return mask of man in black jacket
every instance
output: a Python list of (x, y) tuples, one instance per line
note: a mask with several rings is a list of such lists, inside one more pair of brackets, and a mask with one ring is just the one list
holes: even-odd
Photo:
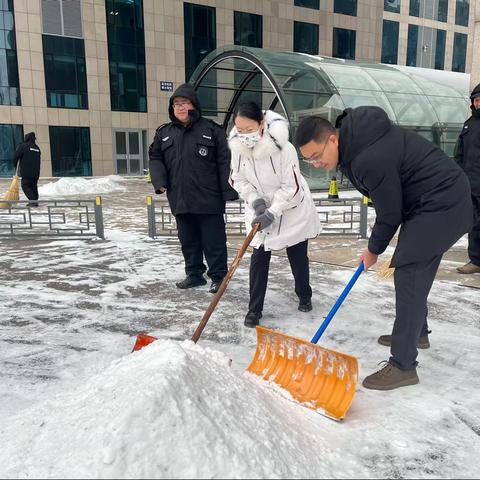
[(476, 220), (473, 228), (468, 237), (468, 254), (470, 261), (462, 267), (457, 268), (458, 273), (467, 274), (480, 273), (480, 83), (473, 90), (470, 97), (472, 114), (470, 118), (466, 121), (460, 134), (456, 145), (455, 158), (467, 175), (470, 181), (472, 193), (472, 199), (476, 215)]
[(36, 142), (36, 137), (34, 132), (29, 132), (25, 137), (25, 141), (18, 146), (15, 152), (13, 163), (16, 169), (19, 162), (18, 174), (21, 178), (21, 186), (24, 193), (29, 201), (28, 206), (38, 207), (38, 200), (39, 196), (38, 191), (38, 181), (40, 174), (41, 152)]
[(414, 133), (391, 123), (385, 112), (377, 107), (360, 107), (345, 110), (338, 120), (335, 128), (327, 121), (319, 117), (310, 117), (303, 120), (297, 129), (297, 143), (303, 156), (315, 166), (330, 170), (338, 167), (362, 194), (372, 199), (376, 212), (376, 219), (367, 248), (360, 257), (366, 270), (376, 263), (378, 255), (384, 252), (400, 226), (397, 246), (390, 265), (395, 268), (396, 314), (392, 335), (380, 337), (379, 343), (391, 346), (391, 357), (382, 369), (364, 379), (364, 388), (387, 390), (418, 383), (416, 368), (417, 346), (420, 339), (428, 342), (427, 299), (443, 254), (472, 227), (473, 213), (468, 179), (455, 162), (433, 144)]
[(199, 102), (193, 87), (188, 84), (182, 84), (170, 98), (169, 111), (171, 122), (158, 128), (153, 142), (149, 150), (151, 179), (156, 193), (160, 194), (166, 192), (171, 210), (176, 219), (179, 237), (185, 262), (186, 278), (175, 285), (179, 288), (184, 289), (207, 284), (203, 275), (206, 269), (203, 260), (204, 254), (209, 268), (207, 273), (211, 280), (210, 293), (217, 293), (220, 284), (227, 272), (227, 254), (224, 216), (226, 200), (237, 200), (238, 194), (228, 183), (230, 168), (230, 154), (224, 129), (212, 121), (202, 117)]

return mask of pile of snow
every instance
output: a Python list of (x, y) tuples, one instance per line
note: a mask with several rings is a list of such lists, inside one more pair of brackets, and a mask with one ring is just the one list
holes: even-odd
[(127, 191), (123, 184), (124, 180), (121, 176), (115, 175), (108, 175), (110, 176), (88, 179), (81, 177), (64, 177), (55, 182), (49, 183), (39, 187), (39, 192), (40, 196), (59, 196), (85, 194), (90, 194), (95, 195), (108, 193), (116, 191)]
[(219, 352), (202, 348), (189, 341), (158, 340), (146, 348), (114, 362), (108, 369), (72, 391), (59, 395), (48, 402), (23, 411), (14, 421), (1, 429), (3, 438), (10, 439), (2, 445), (0, 457), (6, 477), (63, 478), (261, 478), (269, 477), (292, 478), (319, 478), (330, 475), (337, 469), (341, 454), (340, 445), (318, 445), (318, 427), (313, 429), (308, 420), (314, 413), (278, 396), (275, 392), (262, 389), (252, 375), (235, 373), (229, 366), (229, 359)]

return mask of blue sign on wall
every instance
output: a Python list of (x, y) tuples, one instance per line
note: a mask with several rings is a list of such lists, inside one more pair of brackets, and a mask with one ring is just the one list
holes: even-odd
[(160, 84), (160, 90), (163, 91), (173, 91), (173, 82), (167, 81), (161, 81)]

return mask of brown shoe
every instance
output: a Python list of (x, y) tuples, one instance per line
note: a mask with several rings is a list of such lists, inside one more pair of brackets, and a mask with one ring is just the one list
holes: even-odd
[[(420, 349), (426, 349), (430, 348), (430, 344), (429, 340), (428, 335), (424, 336), (421, 336), (417, 342), (417, 348)], [(391, 345), (392, 335), (383, 335), (378, 338), (378, 343), (382, 345), (390, 347)]]
[(416, 368), (411, 370), (402, 370), (386, 362), (383, 368), (375, 373), (368, 376), (363, 380), (362, 384), (366, 389), (383, 390), (392, 390), (404, 386), (414, 385), (419, 383), (419, 379), (417, 375)]
[(461, 273), (462, 274), (471, 274), (480, 273), (480, 266), (476, 265), (471, 262), (470, 262), (460, 267), (457, 268), (457, 272)]

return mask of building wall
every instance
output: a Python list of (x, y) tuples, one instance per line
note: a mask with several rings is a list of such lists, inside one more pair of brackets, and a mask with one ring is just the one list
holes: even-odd
[[(147, 147), (153, 138), (156, 127), (168, 120), (167, 111), (170, 92), (160, 91), (160, 81), (173, 81), (174, 88), (185, 81), (183, 0), (143, 0), (147, 89), (147, 113), (111, 111), (105, 0), (82, 0), (82, 9), (89, 105), (89, 109), (47, 108), (42, 45), (41, 0), (14, 0), (18, 63), (22, 106), (0, 105), (0, 124), (22, 124), (25, 132), (35, 131), (42, 151), (42, 176), (52, 175), (48, 126), (90, 127), (93, 175), (107, 175), (115, 172), (113, 157), (113, 131), (117, 128), (146, 130)], [(234, 43), (233, 11), (237, 10), (263, 15), (263, 47), (278, 50), (293, 50), (293, 22), (297, 21), (319, 24), (319, 55), (332, 55), (333, 28), (356, 30), (356, 60), (368, 62), (380, 62), (381, 55), (383, 18), (400, 20), (399, 63), (405, 63), (407, 24), (412, 19), (408, 15), (408, 1), (402, 1), (401, 15), (383, 12), (383, 2), (379, 0), (358, 0), (356, 17), (333, 13), (334, 0), (321, 0), (319, 10), (294, 6), (294, 0), (244, 0), (240, 2), (232, 0), (193, 0), (189, 2), (216, 8), (216, 24), (217, 46)], [(451, 65), (451, 53), (453, 41), (453, 26), (442, 24), (442, 28), (447, 28), (446, 69)], [(473, 36), (469, 35), (467, 65), (472, 65), (473, 49)], [(415, 18), (419, 24), (438, 27), (438, 22)], [(480, 55), (476, 55), (473, 67), (478, 71), (480, 67)], [(450, 0), (449, 20), (454, 13), (455, 2)], [(476, 38), (478, 44), (480, 33), (477, 22)]]

